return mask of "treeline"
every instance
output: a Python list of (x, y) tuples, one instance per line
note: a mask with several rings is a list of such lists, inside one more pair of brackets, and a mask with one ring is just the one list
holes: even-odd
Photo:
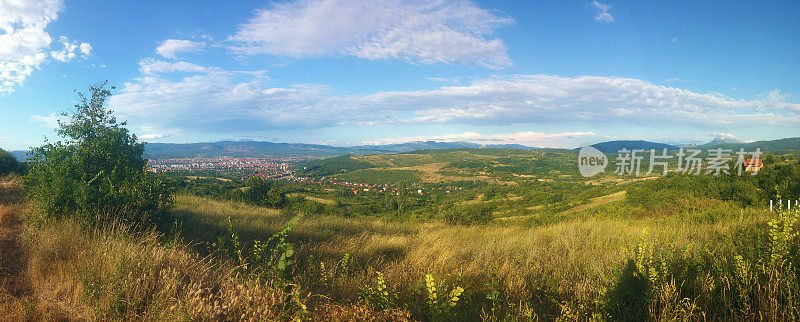
[(672, 174), (656, 180), (650, 180), (639, 183), (629, 189), (626, 198), (629, 204), (643, 207), (650, 211), (676, 208), (688, 199), (713, 199), (730, 202), (742, 207), (768, 204), (770, 199), (791, 198), (800, 198), (800, 160), (793, 156), (780, 156), (768, 155), (763, 158), (765, 165), (755, 177), (749, 173), (743, 173), (740, 177), (736, 171), (728, 175), (692, 175)]

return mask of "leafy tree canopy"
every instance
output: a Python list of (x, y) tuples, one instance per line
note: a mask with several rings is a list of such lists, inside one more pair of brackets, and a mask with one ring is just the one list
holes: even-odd
[(104, 82), (90, 87), (88, 94), (78, 93), (80, 100), (73, 113), (63, 113), (68, 121), (59, 121), (58, 134), (66, 140), (47, 144), (33, 150), (29, 172), (25, 178), (25, 186), (28, 195), (44, 217), (77, 216), (91, 223), (110, 220), (119, 220), (126, 223), (147, 223), (156, 221), (171, 204), (171, 198), (165, 184), (156, 176), (146, 172), (147, 161), (143, 158), (144, 144), (137, 141), (136, 137), (125, 128), (126, 122), (118, 123), (112, 112), (103, 106), (111, 93)]

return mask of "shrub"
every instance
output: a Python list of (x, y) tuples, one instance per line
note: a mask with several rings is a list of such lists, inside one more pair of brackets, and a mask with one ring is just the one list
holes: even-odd
[(269, 181), (265, 181), (258, 177), (251, 177), (245, 182), (245, 186), (242, 189), (238, 189), (231, 192), (231, 199), (256, 205), (278, 208), (284, 207), (287, 203), (286, 194), (282, 191), (280, 187)]
[(242, 242), (229, 216), (228, 221), (228, 234), (218, 237), (217, 252), (232, 262), (245, 273), (254, 275), (266, 280), (281, 282), (289, 281), (296, 264), (293, 245), (285, 240), (292, 228), (292, 224), (298, 220), (296, 219), (287, 222), (284, 229), (272, 235), (265, 241), (255, 240), (249, 245)]
[(80, 99), (73, 114), (62, 114), (71, 119), (67, 122), (59, 122), (58, 134), (67, 140), (46, 144), (33, 150), (29, 172), (25, 177), (26, 194), (44, 218), (71, 216), (80, 218), (82, 222), (91, 224), (117, 220), (127, 223), (155, 223), (171, 204), (172, 199), (162, 179), (145, 171), (147, 161), (142, 157), (145, 144), (137, 142), (137, 138), (125, 128), (126, 122), (118, 123), (110, 110), (103, 106), (106, 99), (112, 94), (104, 88), (105, 83), (90, 86), (90, 96), (78, 92)]
[(384, 310), (389, 309), (395, 305), (394, 294), (390, 293), (387, 287), (383, 274), (379, 271), (375, 271), (374, 276), (369, 283), (361, 287), (359, 291), (359, 297), (365, 301), (369, 306), (377, 310)]
[(434, 276), (435, 273), (429, 273), (424, 276), (426, 303), (428, 306), (430, 316), (434, 320), (449, 320), (453, 319), (454, 309), (459, 303), (460, 298), (465, 290), (459, 286), (453, 286), (449, 292), (445, 292), (439, 293), (439, 290), (446, 291), (443, 289), (444, 285), (442, 282), (437, 282)]
[(0, 148), (0, 176), (6, 175), (12, 172), (17, 172), (19, 165), (19, 163), (15, 157), (10, 153)]
[(482, 203), (477, 204), (461, 205), (455, 206), (443, 212), (446, 222), (453, 224), (462, 224), (466, 225), (477, 224), (482, 224), (490, 222), (494, 218), (493, 213), (495, 208), (493, 205)]

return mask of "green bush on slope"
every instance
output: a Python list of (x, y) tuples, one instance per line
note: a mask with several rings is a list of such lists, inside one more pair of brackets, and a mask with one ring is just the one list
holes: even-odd
[(90, 86), (90, 96), (79, 93), (80, 101), (73, 114), (63, 114), (71, 119), (66, 122), (59, 122), (58, 134), (67, 140), (46, 144), (33, 150), (29, 172), (25, 177), (25, 189), (28, 197), (44, 218), (71, 216), (79, 217), (85, 223), (96, 223), (100, 221), (119, 220), (126, 223), (150, 223), (158, 221), (159, 217), (171, 204), (171, 196), (160, 179), (146, 172), (146, 160), (142, 156), (144, 145), (125, 128), (126, 122), (118, 123), (110, 110), (103, 106), (111, 92), (103, 88), (106, 83)]

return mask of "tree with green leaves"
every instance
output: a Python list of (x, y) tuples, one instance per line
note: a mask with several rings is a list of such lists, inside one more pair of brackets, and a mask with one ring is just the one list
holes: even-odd
[(279, 186), (255, 176), (245, 181), (245, 189), (241, 190), (236, 190), (233, 199), (238, 200), (257, 205), (270, 207), (281, 208), (285, 206), (287, 202), (286, 196)]
[(148, 224), (157, 222), (172, 203), (172, 198), (162, 179), (146, 171), (147, 160), (143, 158), (144, 144), (137, 141), (136, 137), (125, 128), (126, 122), (118, 123), (112, 111), (103, 106), (111, 93), (106, 87), (106, 81), (89, 87), (89, 94), (78, 93), (80, 100), (74, 112), (61, 114), (69, 121), (59, 121), (58, 134), (66, 140), (46, 144), (33, 150), (28, 173), (25, 177), (26, 194), (44, 218), (75, 216), (90, 224), (95, 224), (116, 220), (129, 224)]
[(16, 158), (10, 153), (0, 148), (0, 176), (3, 176), (13, 172), (17, 171), (19, 164)]

